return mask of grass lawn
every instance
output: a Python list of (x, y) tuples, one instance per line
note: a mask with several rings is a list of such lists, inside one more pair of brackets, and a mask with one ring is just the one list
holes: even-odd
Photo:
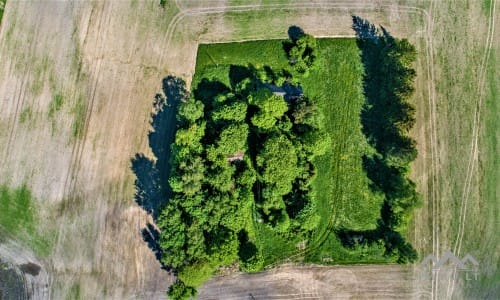
[[(362, 155), (373, 152), (361, 131), (360, 114), (364, 100), (362, 89), (362, 79), (363, 69), (355, 39), (343, 38), (339, 39), (318, 39), (318, 56), (321, 60), (307, 78), (302, 80), (303, 93), (311, 98), (323, 112), (325, 125), (332, 138), (332, 144), (328, 153), (317, 160), (316, 165), (318, 173), (314, 183), (316, 205), (322, 220), (320, 225), (309, 240), (305, 252), (296, 247), (301, 240), (279, 235), (265, 225), (255, 222), (255, 239), (262, 247), (266, 265), (292, 257), (296, 260), (323, 263), (366, 263), (385, 262), (383, 245), (354, 251), (343, 247), (335, 232), (336, 229), (361, 230), (375, 229), (383, 199), (381, 195), (374, 194), (369, 187), (369, 181), (362, 166)], [(231, 86), (229, 74), (234, 66), (251, 64), (256, 67), (269, 66), (276, 72), (288, 64), (282, 45), (282, 39), (251, 42), (199, 45), (196, 68), (192, 86), (194, 92), (203, 78), (222, 83), (212, 85), (221, 90)]]

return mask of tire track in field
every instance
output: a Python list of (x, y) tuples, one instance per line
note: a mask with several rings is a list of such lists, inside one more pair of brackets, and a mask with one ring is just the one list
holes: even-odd
[[(477, 92), (478, 97), (474, 109), (473, 133), (472, 136), (471, 147), (467, 170), (466, 180), (462, 194), (462, 198), (459, 219), (459, 229), (457, 234), (453, 251), (458, 258), (460, 255), (465, 227), (468, 200), (469, 200), (474, 172), (478, 161), (478, 146), (482, 101), (485, 95), (484, 89), (486, 80), (488, 65), (488, 61), (493, 44), (495, 25), (495, 14), (496, 0), (491, 0), (490, 5), (488, 21), (488, 31), (487, 35), (486, 48), (480, 65)], [(452, 297), (457, 279), (457, 270), (456, 266), (453, 270), (448, 282), (447, 295), (448, 299)]]
[[(322, 3), (300, 4), (278, 4), (258, 5), (260, 4), (250, 5), (224, 6), (216, 7), (205, 7), (183, 10), (176, 14), (170, 22), (163, 42), (166, 46), (166, 50), (170, 49), (174, 33), (178, 24), (187, 16), (192, 16), (212, 14), (228, 12), (242, 12), (254, 10), (264, 10), (297, 9), (317, 8), (326, 2), (321, 2)], [(346, 8), (355, 7), (361, 8), (368, 6), (360, 4), (338, 3), (325, 3), (333, 7)], [(163, 51), (159, 60), (159, 65), (163, 66), (164, 53), (167, 51)], [(375, 8), (375, 6), (371, 4), (371, 8)]]
[[(63, 188), (65, 197), (67, 198), (62, 200), (67, 202), (69, 208), (77, 199), (75, 195), (71, 195), (75, 192), (76, 187), (75, 187), (80, 169), (81, 160), (86, 140), (87, 140), (88, 128), (95, 102), (95, 97), (99, 80), (100, 70), (102, 63), (102, 58), (94, 59), (92, 62), (94, 66), (89, 70), (94, 70), (92, 76), (88, 77), (94, 79), (90, 89), (90, 101), (86, 101), (85, 110), (85, 120), (81, 129), (83, 133), (80, 137), (75, 137), (76, 141), (74, 143), (72, 151), (70, 168)], [(103, 30), (109, 23), (110, 17), (109, 8), (103, 8), (98, 20), (97, 27), (97, 35), (95, 44), (100, 46), (98, 53), (102, 53), (104, 39), (102, 35)], [(58, 231), (56, 245), (60, 245), (61, 240), (64, 236), (64, 226), (60, 226)], [(84, 48), (87, 37), (89, 33), (89, 29), (92, 25), (93, 14), (95, 10), (93, 6), (91, 13), (86, 34), (85, 41), (82, 48)], [(66, 214), (63, 214), (63, 221), (67, 219)]]
[[(430, 173), (431, 185), (428, 202), (429, 200), (431, 203), (432, 227), (432, 253), (439, 256), (440, 241), (439, 243), (439, 212), (440, 206), (438, 194), (438, 168), (437, 163), (439, 156), (437, 146), (437, 131), (436, 102), (436, 96), (434, 83), (435, 81), (434, 58), (434, 50), (432, 38), (434, 21), (432, 15), (433, 8), (435, 2), (431, 1), (426, 17), (427, 17), (427, 24), (426, 37), (428, 46), (426, 49), (428, 80), (428, 90), (429, 96), (428, 100), (430, 119), (429, 125), (430, 135), (431, 163)], [(431, 280), (431, 299), (437, 298), (437, 287), (439, 273), (433, 273)]]
[[(14, 94), (15, 99), (17, 94), (17, 100), (15, 100), (15, 108), (11, 119), (12, 119), (5, 149), (4, 159), (4, 163), (7, 161), (12, 143), (14, 139), (18, 121), (18, 117), (24, 104), (27, 87), (24, 85), (29, 84), (30, 80), (29, 78), (33, 67), (33, 63), (29, 63), (22, 77), (21, 84), (19, 89), (19, 93)], [(30, 47), (28, 53), (28, 57), (36, 59), (36, 49), (39, 33), (39, 27), (35, 25), (33, 41), (30, 43)], [(35, 24), (39, 24), (41, 20), (41, 13), (36, 20)], [(42, 75), (42, 81), (43, 79), (43, 74)], [(15, 62), (14, 67), (15, 69)], [(17, 13), (16, 16), (17, 19)]]

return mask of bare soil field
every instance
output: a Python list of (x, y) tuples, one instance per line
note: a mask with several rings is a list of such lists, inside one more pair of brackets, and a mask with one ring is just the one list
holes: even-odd
[[(494, 238), (495, 216), (490, 214), (475, 226), (467, 220), (478, 220), (494, 203), (482, 201), (480, 185), (481, 137), (481, 101), (489, 55), (488, 49), (498, 48), (498, 15), (494, 0), (485, 14), (478, 0), (456, 8), (441, 1), (311, 1), (250, 1), (242, 5), (236, 1), (168, 1), (163, 9), (157, 1), (66, 2), (56, 1), (29, 2), (8, 0), (0, 29), (0, 183), (16, 187), (26, 183), (38, 201), (39, 231), (54, 239), (49, 255), (38, 255), (36, 249), (25, 249), (27, 260), (41, 266), (41, 274), (30, 279), (44, 291), (34, 292), (34, 298), (131, 299), (161, 299), (174, 277), (162, 269), (141, 236), (141, 229), (152, 219), (134, 201), (134, 176), (130, 169), (131, 158), (138, 152), (152, 157), (147, 138), (154, 95), (161, 91), (161, 79), (170, 74), (182, 77), (189, 83), (194, 70), (197, 44), (258, 39), (284, 38), (289, 25), (294, 24), (317, 36), (352, 36), (350, 15), (355, 14), (385, 27), (396, 37), (408, 37), (418, 49), (416, 95), (418, 117), (414, 134), (419, 143), (419, 155), (412, 172), (425, 204), (417, 213), (409, 236), (419, 253), (438, 255), (448, 249), (456, 250), (461, 256), (468, 251), (480, 258), (487, 257), (477, 238), (480, 231), (496, 251), (483, 262), (498, 266), (498, 244)], [(347, 298), (455, 298), (465, 295), (467, 286), (457, 277), (450, 280), (416, 280), (417, 267), (385, 266), (308, 267), (286, 266), (262, 274), (244, 275), (239, 274), (216, 278), (200, 289), (200, 299), (251, 299), (250, 293), (257, 299), (316, 299)], [(16, 265), (26, 263), (16, 261), (18, 252), (3, 241), (0, 245), (0, 259)], [(51, 104), (59, 95), (63, 98), (57, 109)], [(487, 272), (499, 272), (496, 267)]]
[[(359, 299), (363, 298), (378, 299), (408, 299), (414, 297), (413, 290), (407, 283), (413, 279), (411, 268), (403, 268), (393, 265), (378, 266), (374, 265), (340, 266), (329, 267), (319, 266), (290, 266), (284, 265), (265, 273), (234, 275), (216, 278), (207, 283), (204, 289), (199, 291), (199, 299), (207, 299), (257, 299)], [(379, 276), (380, 272), (385, 276)]]

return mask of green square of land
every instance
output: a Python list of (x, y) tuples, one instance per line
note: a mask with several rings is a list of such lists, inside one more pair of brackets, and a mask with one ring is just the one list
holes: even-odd
[[(383, 257), (384, 247), (377, 244), (369, 248), (354, 250), (344, 248), (335, 233), (336, 229), (345, 229), (358, 231), (375, 229), (380, 215), (380, 208), (383, 200), (382, 195), (374, 194), (368, 185), (370, 184), (362, 165), (362, 157), (373, 152), (362, 132), (360, 114), (365, 101), (362, 86), (363, 67), (358, 46), (354, 38), (326, 38), (318, 40), (318, 63), (307, 78), (301, 80), (302, 91), (323, 111), (325, 127), (332, 138), (332, 144), (327, 154), (316, 159), (317, 176), (314, 182), (314, 188), (316, 207), (321, 217), (320, 225), (307, 242), (306, 252), (296, 246), (303, 241), (279, 235), (265, 225), (253, 221), (256, 240), (262, 247), (266, 263), (273, 263), (295, 255), (296, 259), (312, 262), (351, 263), (388, 261)], [(288, 63), (283, 46), (283, 40), (266, 40), (237, 43), (211, 44), (201, 44), (198, 49), (196, 69), (191, 88), (196, 98), (200, 96), (197, 90), (203, 79), (207, 79), (211, 84), (210, 95), (201, 95), (207, 98), (231, 88), (230, 73), (238, 70), (238, 66), (246, 67), (250, 64), (257, 68), (268, 66), (274, 71), (278, 71), (285, 67)]]

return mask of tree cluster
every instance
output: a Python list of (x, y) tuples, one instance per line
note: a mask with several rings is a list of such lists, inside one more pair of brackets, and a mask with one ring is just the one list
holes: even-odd
[[(261, 81), (264, 70), (246, 68), (235, 68), (248, 76), (234, 83), (233, 87), (201, 99), (194, 96), (186, 96), (177, 106), (177, 129), (174, 142), (171, 147), (173, 166), (169, 181), (173, 194), (159, 215), (157, 224), (161, 230), (160, 239), (163, 264), (175, 268), (179, 279), (170, 289), (168, 295), (175, 300), (195, 296), (195, 289), (211, 276), (219, 267), (237, 263), (243, 271), (257, 271), (263, 268), (263, 258), (253, 232), (253, 221), (262, 222), (280, 234), (307, 235), (316, 227), (319, 221), (312, 199), (311, 183), (315, 174), (314, 157), (323, 154), (331, 142), (321, 125), (321, 116), (312, 100), (302, 95), (287, 102), (283, 96), (271, 92), (268, 82)], [(211, 92), (199, 93), (195, 91), (194, 95), (207, 95)]]

